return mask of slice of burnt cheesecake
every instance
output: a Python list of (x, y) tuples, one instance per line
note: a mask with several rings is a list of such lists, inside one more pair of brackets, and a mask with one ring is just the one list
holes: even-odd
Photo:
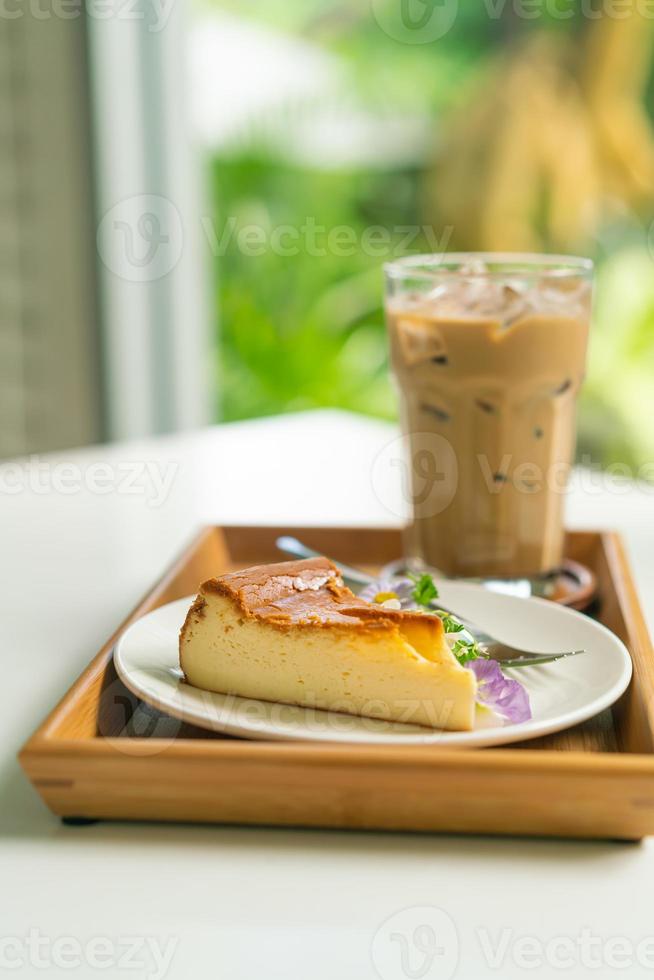
[(344, 586), (338, 569), (326, 557), (258, 566), (205, 581), (189, 611), (180, 634), (180, 665), (188, 683), (204, 690), (426, 726), (434, 729), (471, 730), (474, 720), (476, 685), (474, 674), (460, 665), (447, 644), (440, 617), (424, 613), (392, 610), (361, 600)]

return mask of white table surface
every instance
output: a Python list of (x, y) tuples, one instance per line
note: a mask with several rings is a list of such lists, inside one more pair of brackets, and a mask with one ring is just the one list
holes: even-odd
[[(38, 459), (29, 474), (14, 463), (0, 466), (0, 619), (3, 692), (0, 720), (0, 971), (17, 976), (223, 978), (233, 980), (348, 980), (501, 976), (649, 976), (654, 965), (654, 839), (635, 845), (390, 834), (99, 823), (88, 827), (65, 827), (45, 808), (17, 766), (16, 752), (113, 629), (200, 524), (214, 522), (397, 524), (401, 504), (393, 476), (373, 469), (373, 460), (395, 434), (393, 427), (333, 411), (217, 427), (200, 433), (123, 446), (93, 448)], [(575, 527), (613, 526), (625, 535), (651, 628), (654, 624), (654, 494), (636, 487), (599, 488), (587, 484), (569, 497), (569, 523)], [(125, 485), (129, 466), (162, 466), (174, 478), (166, 500), (155, 507), (153, 481), (135, 490)], [(155, 950), (171, 960), (158, 968)], [(100, 461), (111, 468), (88, 470)]]

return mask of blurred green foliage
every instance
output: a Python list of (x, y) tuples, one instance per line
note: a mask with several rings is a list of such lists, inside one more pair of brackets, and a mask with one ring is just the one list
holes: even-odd
[[(236, 223), (231, 243), (217, 260), (222, 361), (221, 416), (229, 420), (313, 407), (336, 406), (394, 419), (397, 409), (388, 376), (382, 305), (382, 257), (365, 253), (359, 245), (366, 230), (374, 225), (388, 228), (415, 222), (417, 181), (413, 172), (337, 171), (307, 170), (267, 158), (264, 153), (216, 160), (214, 171), (218, 214), (229, 215)], [(283, 255), (269, 245), (272, 231), (286, 225), (299, 230), (299, 241), (282, 244), (283, 249), (296, 254)], [(242, 249), (235, 235), (249, 227), (262, 229), (267, 246)], [(353, 237), (334, 249), (334, 231), (346, 227)], [(412, 244), (420, 251), (429, 247), (421, 237)], [(314, 232), (302, 231), (308, 220)]]
[[(268, 140), (257, 138), (256, 127), (246, 140), (216, 156), (211, 166), (218, 238), (230, 223), (230, 241), (215, 256), (220, 385), (217, 414), (226, 421), (329, 405), (395, 419), (396, 401), (388, 375), (381, 297), (383, 260), (408, 252), (432, 251), (432, 244), (422, 233), (407, 244), (394, 234), (384, 255), (359, 247), (367, 227), (421, 226), (425, 220), (424, 185), (430, 162), (428, 158), (410, 167), (378, 165), (371, 146), (371, 166), (307, 166), (272, 148)], [(531, 25), (504, 20), (490, 23), (483, 5), (461, 3), (461, 15), (446, 45), (401, 45), (391, 40), (371, 21), (369, 4), (277, 1), (255, 7), (225, 0), (220, 5), (337, 52), (347, 69), (350, 83), (362, 105), (375, 110), (428, 113), (437, 135), (441, 113), (457, 103), (469, 82), (483, 78), (491, 55)], [(588, 378), (581, 405), (579, 454), (602, 466), (618, 460), (634, 467), (654, 454), (654, 436), (647, 421), (654, 408), (654, 281), (646, 218), (629, 216), (584, 249), (599, 263), (596, 311)], [(270, 235), (282, 225), (302, 229), (308, 219), (324, 230), (309, 248), (305, 233), (287, 255), (270, 246)], [(356, 246), (349, 251), (328, 246), (327, 232), (343, 225), (351, 230)], [(258, 228), (268, 244), (244, 249), (237, 236)], [(555, 31), (576, 31), (577, 21), (559, 21), (550, 25)]]

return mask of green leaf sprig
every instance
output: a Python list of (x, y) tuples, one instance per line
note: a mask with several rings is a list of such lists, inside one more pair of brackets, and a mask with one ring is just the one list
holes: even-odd
[(458, 633), (464, 630), (463, 624), (458, 621), (453, 615), (442, 610), (437, 610), (437, 614), (441, 619), (446, 633)]
[[(454, 642), (452, 647), (452, 651), (461, 665), (480, 658), (488, 659), (490, 655), (481, 647), (477, 641), (461, 637)], [(464, 631), (465, 627), (455, 616), (442, 610), (437, 610), (437, 615), (439, 615), (443, 623), (444, 630), (446, 634), (460, 633)]]
[(461, 639), (456, 640), (453, 646), (452, 651), (461, 665), (480, 658), (489, 659), (488, 653), (481, 647), (477, 641), (471, 640)]
[[(455, 616), (442, 610), (433, 610), (433, 600), (439, 597), (438, 590), (431, 575), (427, 573), (408, 575), (415, 586), (411, 594), (416, 604), (440, 617), (446, 634), (461, 633), (466, 629)], [(473, 638), (467, 639), (460, 636), (452, 646), (452, 651), (461, 665), (480, 658), (488, 659), (489, 655)]]
[(414, 583), (414, 588), (412, 592), (412, 598), (417, 604), (426, 608), (430, 607), (433, 600), (438, 597), (438, 590), (433, 580), (432, 576), (427, 573), (419, 575), (412, 574), (409, 576)]

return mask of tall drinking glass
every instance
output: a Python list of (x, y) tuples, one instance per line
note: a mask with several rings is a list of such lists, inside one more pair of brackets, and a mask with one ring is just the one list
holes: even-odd
[(386, 311), (393, 371), (399, 391), (402, 423), (408, 447), (409, 467), (407, 486), (414, 512), (407, 535), (407, 554), (452, 575), (519, 576), (552, 571), (561, 564), (564, 540), (563, 503), (575, 442), (577, 396), (583, 380), (590, 320), (593, 265), (590, 260), (563, 256), (476, 253), (408, 257), (386, 265)]

